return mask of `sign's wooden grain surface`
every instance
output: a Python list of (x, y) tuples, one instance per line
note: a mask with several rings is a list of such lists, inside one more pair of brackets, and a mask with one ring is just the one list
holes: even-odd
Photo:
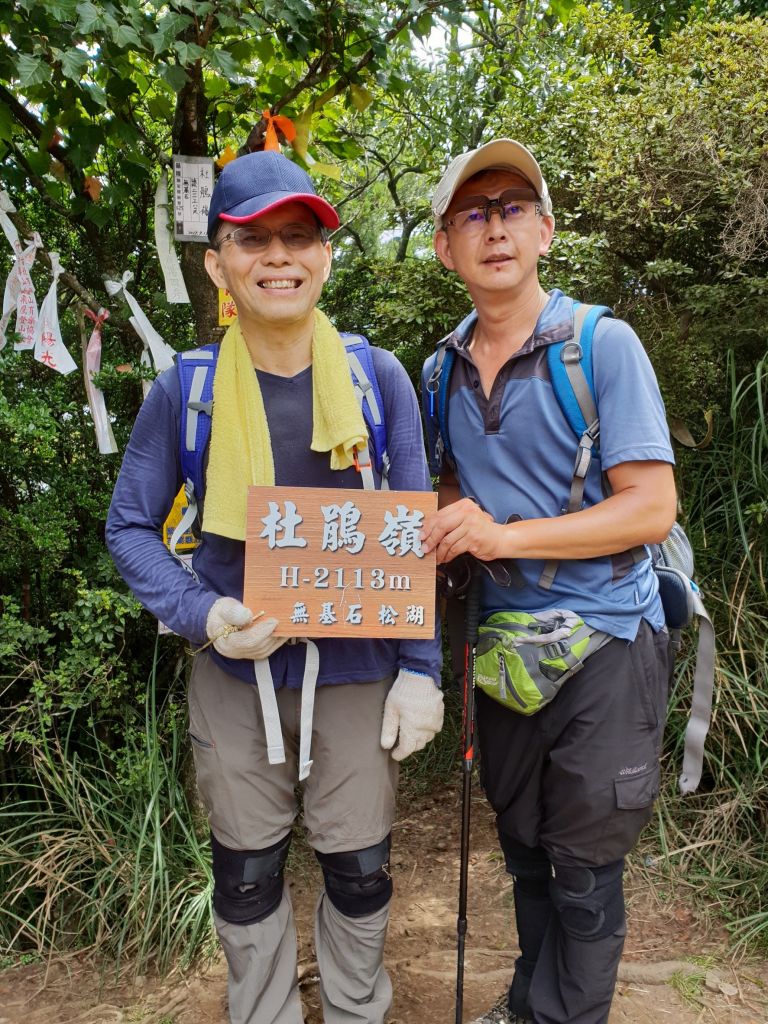
[(437, 508), (437, 494), (427, 492), (344, 490), (334, 488), (250, 487), (248, 501), (244, 602), (255, 613), (262, 612), (278, 619), (277, 635), (311, 637), (432, 638), (435, 626), (435, 554), (422, 555), (419, 534), (425, 515)]

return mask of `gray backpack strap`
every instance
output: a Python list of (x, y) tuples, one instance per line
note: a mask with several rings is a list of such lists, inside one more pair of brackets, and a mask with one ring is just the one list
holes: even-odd
[(582, 303), (576, 309), (574, 313), (574, 330), (573, 339), (564, 345), (561, 354), (561, 359), (563, 363), (573, 391), (586, 424), (594, 424), (598, 419), (597, 409), (587, 380), (582, 367), (582, 353), (580, 341), (584, 322), (587, 315), (592, 307)]
[(286, 759), (278, 707), (273, 679), (268, 658), (254, 660), (254, 671), (259, 694), (266, 739), (268, 764), (277, 764), (284, 763)]
[(313, 762), (310, 757), (313, 718), (316, 684), (319, 672), (319, 651), (317, 646), (312, 640), (306, 639), (306, 654), (305, 667), (302, 685), (302, 693), (300, 719), (300, 739), (298, 780), (302, 781), (308, 777)]
[[(305, 639), (297, 641), (307, 644), (302, 689), (300, 721), (300, 736), (298, 778), (301, 782), (309, 776), (312, 763), (310, 756), (315, 694), (319, 668), (319, 652), (316, 644), (312, 640)], [(254, 660), (254, 668), (264, 724), (269, 765), (285, 763), (286, 758), (275, 688), (268, 659)]]
[(212, 399), (206, 402), (201, 401), (204, 387), (210, 368), (203, 366), (197, 366), (194, 371), (192, 383), (187, 404), (187, 418), (185, 444), (188, 451), (195, 451), (197, 424), (199, 413), (203, 412), (210, 417), (212, 413), (213, 405)]
[(181, 557), (176, 549), (182, 537), (190, 531), (198, 516), (198, 505), (192, 480), (188, 478), (185, 483), (185, 494), (187, 502), (187, 507), (172, 533), (169, 543), (169, 550), (186, 571), (199, 581), (197, 574), (190, 564)]
[(714, 685), (714, 667), (715, 635), (712, 622), (697, 591), (692, 591), (693, 609), (699, 620), (699, 634), (693, 686), (692, 708), (685, 735), (683, 769), (679, 779), (679, 787), (682, 794), (689, 794), (697, 789), (702, 776), (704, 744), (710, 725)]

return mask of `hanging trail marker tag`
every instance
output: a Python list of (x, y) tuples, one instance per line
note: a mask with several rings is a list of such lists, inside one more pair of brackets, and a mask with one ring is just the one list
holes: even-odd
[(435, 626), (435, 552), (423, 555), (419, 535), (426, 514), (436, 511), (438, 495), (428, 492), (348, 490), (334, 488), (250, 487), (248, 501), (244, 592), (243, 603), (252, 610), (278, 619), (277, 635), (309, 637), (433, 638)]
[(174, 238), (179, 241), (194, 241), (208, 243), (207, 232), (207, 221), (214, 181), (214, 163), (212, 158), (177, 155), (173, 155)]

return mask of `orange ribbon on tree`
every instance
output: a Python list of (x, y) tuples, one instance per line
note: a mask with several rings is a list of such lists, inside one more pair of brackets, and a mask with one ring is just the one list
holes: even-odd
[(262, 116), (266, 124), (264, 148), (265, 152), (271, 150), (280, 152), (280, 145), (277, 130), (279, 129), (288, 142), (293, 142), (296, 136), (296, 130), (292, 120), (290, 118), (280, 115), (274, 115), (268, 110), (263, 110)]

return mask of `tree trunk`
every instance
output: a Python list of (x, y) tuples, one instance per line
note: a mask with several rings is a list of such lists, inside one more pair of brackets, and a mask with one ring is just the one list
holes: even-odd
[[(199, 61), (187, 69), (187, 82), (177, 96), (173, 135), (173, 154), (192, 156), (208, 156), (207, 115), (208, 102), (205, 96), (202, 65)], [(222, 332), (218, 325), (218, 299), (216, 289), (208, 276), (204, 266), (205, 244), (198, 242), (186, 242), (181, 245), (181, 269), (189, 295), (196, 327), (196, 336), (199, 343), (220, 339)]]

